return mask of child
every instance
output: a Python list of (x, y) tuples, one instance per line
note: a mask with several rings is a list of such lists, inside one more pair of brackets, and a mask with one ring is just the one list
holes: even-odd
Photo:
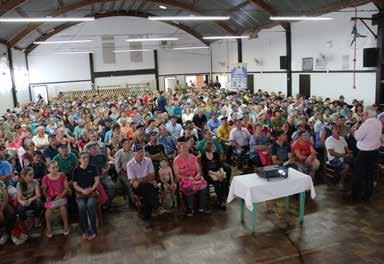
[(41, 195), (39, 183), (36, 179), (34, 179), (33, 169), (29, 167), (24, 167), (21, 172), (21, 177), (19, 182), (16, 187), (17, 191), (17, 203), (18, 201), (17, 212), (21, 221), (25, 221), (27, 218), (26, 212), (31, 210), (34, 214), (34, 224), (36, 227), (40, 226), (40, 217), (42, 209), (42, 204), (40, 199)]
[(48, 166), (49, 174), (43, 177), (42, 182), (43, 189), (43, 193), (46, 198), (46, 201), (44, 205), (46, 209), (45, 215), (47, 231), (46, 235), (49, 239), (53, 236), (52, 232), (51, 223), (52, 213), (55, 208), (59, 207), (61, 216), (64, 226), (64, 235), (66, 236), (69, 234), (68, 219), (66, 204), (67, 206), (67, 200), (66, 196), (69, 188), (67, 177), (62, 173), (58, 173), (58, 165), (56, 161), (49, 161)]
[(176, 185), (174, 181), (173, 173), (168, 161), (166, 159), (162, 159), (160, 162), (159, 176), (162, 188), (162, 206), (167, 209), (171, 209), (174, 205), (175, 197)]

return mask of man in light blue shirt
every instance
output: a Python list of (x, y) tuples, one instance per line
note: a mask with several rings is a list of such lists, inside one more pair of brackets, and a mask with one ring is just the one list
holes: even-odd
[(167, 122), (166, 127), (169, 133), (176, 139), (180, 137), (181, 132), (183, 129), (181, 125), (182, 124), (177, 123), (177, 117), (175, 116), (171, 116), (169, 121)]
[(217, 117), (217, 113), (216, 112), (212, 112), (211, 115), (211, 117), (207, 123), (208, 128), (211, 132), (216, 133), (217, 130), (220, 125), (220, 122)]
[(166, 153), (170, 158), (170, 156), (174, 156), (176, 154), (176, 150), (177, 150), (174, 138), (168, 134), (168, 132), (165, 126), (163, 125), (159, 127), (160, 136), (159, 134), (158, 139), (158, 143), (163, 144), (165, 148)]

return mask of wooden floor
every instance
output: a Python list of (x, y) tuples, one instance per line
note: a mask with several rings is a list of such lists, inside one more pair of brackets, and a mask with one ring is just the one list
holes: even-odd
[(239, 208), (239, 201), (234, 201), (225, 212), (213, 211), (209, 216), (197, 216), (190, 218), (174, 215), (167, 215), (157, 218), (152, 229), (147, 229), (134, 211), (124, 208), (119, 208), (105, 216), (105, 223), (96, 240), (91, 242), (81, 241), (78, 230), (72, 230), (70, 237), (56, 236), (48, 242), (45, 238), (35, 238), (20, 247), (9, 243), (0, 248), (0, 264), (13, 263), (127, 263), (131, 264), (162, 263), (308, 263), (349, 263), (384, 263), (384, 199), (383, 192), (378, 191), (372, 202), (356, 204), (343, 202), (335, 189), (323, 185), (317, 187), (316, 205), (306, 212), (304, 225), (300, 225), (297, 217), (298, 200), (291, 202), (291, 211), (287, 218), (289, 228), (281, 228), (275, 215), (269, 216), (265, 213), (265, 205), (259, 205), (257, 233), (252, 237), (250, 230), (251, 215), (247, 212), (245, 225), (240, 225)]

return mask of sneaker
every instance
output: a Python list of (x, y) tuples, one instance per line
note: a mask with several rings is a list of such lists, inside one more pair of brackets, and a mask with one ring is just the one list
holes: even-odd
[(188, 210), (187, 212), (187, 216), (190, 217), (194, 215), (194, 214), (193, 210)]
[(89, 241), (94, 240), (96, 238), (96, 234), (91, 234), (93, 235), (89, 235), (88, 238)]
[(46, 233), (47, 238), (49, 238), (49, 239), (53, 237), (53, 234), (51, 233)]
[(4, 245), (8, 240), (9, 237), (7, 233), (3, 232), (0, 238), (0, 245)]
[(198, 212), (202, 214), (208, 214), (212, 212), (208, 209), (199, 209)]
[(63, 236), (68, 236), (70, 234), (70, 230), (68, 227), (68, 230), (64, 230), (63, 234), (65, 235)]

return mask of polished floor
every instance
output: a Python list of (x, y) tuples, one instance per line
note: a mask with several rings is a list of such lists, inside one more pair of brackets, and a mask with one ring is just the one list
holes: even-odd
[[(226, 212), (214, 210), (209, 216), (196, 216), (188, 218), (173, 214), (165, 215), (155, 219), (153, 228), (146, 228), (135, 212), (127, 208), (120, 207), (105, 215), (105, 222), (95, 241), (81, 241), (78, 230), (74, 229), (68, 239), (59, 234), (49, 241), (44, 238), (35, 238), (20, 246), (8, 244), (0, 248), (0, 264), (35, 263), (141, 263), (232, 263), (339, 263), (384, 263), (384, 192), (378, 189), (372, 202), (354, 204), (342, 200), (340, 194), (335, 188), (322, 185), (316, 187), (318, 196), (314, 205), (307, 209), (304, 224), (300, 226), (298, 218), (298, 199), (291, 202), (290, 212), (286, 217), (288, 226), (280, 221), (275, 214), (266, 214), (266, 205), (259, 205), (257, 220), (258, 224), (256, 234), (251, 236), (250, 225), (251, 215), (247, 212), (245, 225), (240, 224), (239, 201), (230, 204)], [(282, 203), (278, 203), (278, 210), (283, 211)]]

